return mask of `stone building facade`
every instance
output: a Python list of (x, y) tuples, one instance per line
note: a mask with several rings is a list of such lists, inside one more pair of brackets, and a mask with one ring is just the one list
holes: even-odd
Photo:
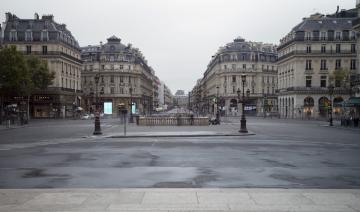
[[(98, 95), (101, 105), (99, 110), (115, 117), (119, 116), (119, 112), (118, 107), (121, 105), (125, 106), (128, 110), (132, 109), (132, 113), (137, 113), (143, 115), (149, 114), (153, 111), (154, 101), (154, 81), (155, 77), (154, 72), (145, 59), (140, 50), (129, 45), (125, 45), (121, 43), (121, 39), (114, 36), (107, 39), (107, 43), (98, 45), (90, 45), (82, 48), (81, 56), (84, 62), (82, 72), (82, 85), (85, 99), (84, 106), (87, 111), (93, 112), (95, 108), (96, 95)], [(95, 77), (97, 74), (100, 80), (96, 86)], [(103, 107), (106, 104), (111, 107), (107, 109)]]
[[(55, 78), (52, 85), (48, 89), (39, 91), (33, 94), (30, 99), (30, 116), (34, 118), (50, 118), (73, 117), (76, 110), (81, 103), (81, 67), (82, 63), (80, 53), (80, 48), (78, 42), (67, 28), (65, 24), (58, 24), (52, 15), (43, 15), (40, 19), (37, 13), (33, 19), (20, 19), (15, 15), (10, 13), (6, 13), (6, 19), (2, 26), (2, 44), (5, 46), (16, 46), (16, 49), (26, 55), (34, 55), (38, 56), (42, 59), (47, 61), (50, 72), (55, 72)], [(25, 97), (16, 97), (17, 100), (12, 97), (8, 97), (4, 103), (12, 103), (19, 104), (23, 101)]]
[[(328, 118), (330, 103), (329, 85), (333, 84), (335, 88), (332, 98), (334, 107), (351, 96), (351, 89), (344, 84), (329, 82), (334, 70), (341, 69), (349, 71), (350, 75), (354, 75), (357, 71), (356, 48), (356, 40), (357, 36), (355, 32), (352, 28), (352, 22), (357, 15), (355, 10), (343, 10), (335, 14), (329, 15), (315, 14), (307, 18), (293, 28), (285, 37), (281, 39), (278, 49), (279, 58), (278, 63), (279, 109), (282, 118)], [(335, 107), (332, 111), (339, 115), (340, 107)]]
[(220, 48), (216, 54), (212, 58), (203, 77), (194, 88), (191, 94), (194, 95), (192, 105), (193, 109), (199, 114), (215, 114), (218, 107), (222, 115), (232, 116), (240, 114), (239, 105), (239, 101), (237, 93), (238, 89), (242, 92), (243, 88), (241, 77), (242, 74), (246, 74), (245, 91), (250, 90), (250, 95), (245, 104), (245, 114), (261, 116), (271, 112), (277, 111), (277, 98), (275, 93), (277, 86), (277, 67), (276, 63), (277, 59), (276, 47), (271, 44), (266, 44), (258, 42), (244, 41), (246, 40), (240, 37)]

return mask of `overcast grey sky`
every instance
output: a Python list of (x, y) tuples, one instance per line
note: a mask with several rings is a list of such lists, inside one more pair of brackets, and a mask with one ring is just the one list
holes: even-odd
[(344, 9), (349, 9), (355, 7), (355, 0), (267, 0), (127, 0), (63, 0), (59, 1), (49, 0), (0, 0), (1, 23), (5, 20), (5, 12), (15, 13), (19, 18), (33, 18), (34, 13), (45, 14), (53, 14), (57, 23), (65, 23), (69, 29), (82, 46), (98, 43), (113, 35), (120, 37), (125, 44), (130, 43), (141, 50), (148, 61), (149, 65), (153, 67), (158, 77), (168, 85), (174, 94), (177, 89), (190, 91), (198, 79), (202, 77), (208, 63), (219, 47), (231, 41), (237, 36), (241, 36), (248, 40), (278, 44), (280, 38), (286, 34), (305, 17), (313, 13), (318, 12), (326, 14), (335, 12), (337, 4)]

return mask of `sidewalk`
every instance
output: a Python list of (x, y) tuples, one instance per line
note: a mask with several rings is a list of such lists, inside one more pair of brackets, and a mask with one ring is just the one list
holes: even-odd
[(319, 189), (30, 189), (10, 190), (4, 189), (0, 191), (0, 212), (33, 211), (66, 211), (70, 212), (81, 211), (117, 211), (121, 212), (130, 211), (167, 211), (171, 212), (190, 211), (210, 211), (214, 212), (233, 211), (239, 211), (265, 212), (269, 211), (278, 212), (292, 211), (297, 212), (353, 212), (360, 211), (360, 190), (341, 190)]

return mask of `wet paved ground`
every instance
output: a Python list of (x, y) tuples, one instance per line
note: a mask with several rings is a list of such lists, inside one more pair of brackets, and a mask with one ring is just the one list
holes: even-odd
[[(89, 136), (93, 130), (91, 121), (67, 121), (44, 123), (40, 122), (25, 128), (0, 131), (0, 188), (131, 188), (135, 187), (206, 188), (222, 187), (227, 188), (243, 187), (298, 188), (360, 188), (360, 131), (326, 127), (326, 122), (259, 119), (250, 119), (248, 128), (257, 135), (244, 137), (152, 138), (109, 138)], [(182, 131), (205, 131), (203, 130), (226, 132), (236, 131), (239, 125), (237, 120), (230, 120), (223, 125), (204, 128), (147, 128), (129, 127), (130, 131)], [(104, 122), (103, 129), (105, 134), (117, 133), (121, 127), (114, 122)]]

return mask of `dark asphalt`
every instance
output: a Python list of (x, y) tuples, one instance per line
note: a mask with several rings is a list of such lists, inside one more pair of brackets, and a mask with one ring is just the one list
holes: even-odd
[[(103, 188), (146, 187), (187, 187), (227, 187), (313, 188), (360, 188), (360, 130), (339, 129), (327, 127), (325, 122), (259, 119), (250, 119), (248, 128), (257, 135), (246, 137), (162, 138), (100, 138), (88, 137), (92, 132), (92, 121), (79, 121), (39, 122), (25, 128), (0, 131), (0, 188)], [(222, 128), (237, 129), (238, 121), (221, 125)], [(104, 122), (104, 132), (110, 132), (115, 122)]]

